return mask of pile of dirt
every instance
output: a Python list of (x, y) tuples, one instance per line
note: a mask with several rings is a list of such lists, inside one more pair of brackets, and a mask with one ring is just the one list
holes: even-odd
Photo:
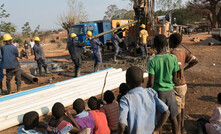
[(220, 44), (221, 44), (221, 42), (211, 37), (207, 38), (207, 39), (195, 44), (196, 45), (209, 45), (209, 43)]

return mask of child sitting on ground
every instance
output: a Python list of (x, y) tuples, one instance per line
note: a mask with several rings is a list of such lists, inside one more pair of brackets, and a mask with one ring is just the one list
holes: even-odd
[(85, 106), (84, 101), (80, 98), (78, 98), (78, 99), (74, 101), (73, 106), (73, 110), (75, 110), (77, 114), (78, 115), (74, 115), (76, 116), (74, 117), (76, 121), (79, 125), (81, 129), (82, 130), (90, 128), (90, 134), (94, 134), (93, 133), (95, 126), (95, 122), (93, 117), (91, 113), (85, 110)]
[(51, 130), (47, 125), (43, 123), (39, 123), (39, 114), (37, 112), (33, 111), (26, 113), (23, 118), (23, 125), (19, 127), (18, 132), (17, 130), (17, 134), (43, 134), (40, 132), (38, 132), (34, 129), (38, 127), (42, 127), (44, 128), (48, 131), (52, 131)]
[(119, 87), (119, 95), (117, 97), (117, 102), (119, 103), (122, 96), (124, 96), (129, 90), (129, 88), (127, 84), (125, 83), (121, 83)]
[(67, 114), (67, 115), (72, 122), (73, 122), (74, 126), (70, 123), (64, 120), (65, 112), (65, 110), (64, 105), (58, 102), (54, 104), (52, 108), (52, 115), (55, 117), (53, 118), (49, 121), (49, 125), (53, 128), (51, 128), (54, 133), (59, 134), (65, 134), (69, 132), (73, 132), (77, 133), (82, 131), (81, 130), (79, 126), (70, 113), (69, 111)]
[(104, 100), (105, 100), (107, 104), (103, 106), (103, 108), (105, 111), (107, 117), (108, 125), (111, 131), (111, 134), (117, 133), (118, 125), (118, 120), (120, 112), (119, 106), (117, 102), (112, 102), (115, 100), (114, 93), (113, 95), (112, 91), (107, 90), (104, 94)]
[(91, 110), (92, 111), (89, 111), (92, 115), (94, 117), (95, 123), (94, 134), (110, 134), (110, 129), (109, 129), (107, 120), (104, 109), (102, 107), (100, 110), (100, 104), (97, 99), (97, 98), (93, 96), (94, 97), (90, 97), (88, 101), (88, 105)]
[[(206, 131), (209, 134), (221, 134), (221, 106), (218, 106), (214, 109), (213, 114), (209, 121), (203, 118), (201, 118), (197, 121), (198, 123), (198, 134), (206, 134)], [(218, 103), (221, 104), (221, 94), (220, 92), (217, 96)]]

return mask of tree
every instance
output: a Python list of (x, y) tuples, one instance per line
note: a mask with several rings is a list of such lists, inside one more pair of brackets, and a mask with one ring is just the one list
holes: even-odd
[(33, 33), (32, 32), (32, 37), (36, 36), (37, 35), (38, 35), (40, 27), (40, 25), (38, 25), (35, 29)]
[(77, 1), (78, 0), (68, 0), (68, 12), (65, 14), (64, 12), (63, 14), (59, 16), (58, 23), (63, 28), (67, 31), (68, 35), (69, 34), (70, 26), (81, 22), (86, 21), (88, 20), (87, 13), (84, 9), (85, 9), (82, 3)]
[(30, 38), (31, 36), (31, 26), (30, 28), (29, 22), (26, 22), (22, 28), (22, 33), (24, 37), (26, 37)]
[(134, 12), (133, 10), (129, 10), (129, 11), (125, 9), (117, 9), (119, 8), (115, 5), (110, 5), (107, 7), (107, 11), (105, 13), (106, 15), (104, 16), (104, 20), (120, 19), (133, 19), (134, 17)]
[(165, 11), (169, 11), (174, 9), (177, 8), (181, 8), (182, 4), (182, 0), (157, 0), (157, 2), (159, 6), (158, 8), (160, 8)]
[(221, 0), (191, 0), (193, 1), (189, 2), (189, 5), (196, 10), (206, 10), (207, 12), (207, 14), (206, 14), (208, 18), (211, 23), (211, 27), (213, 28), (217, 28), (219, 24), (220, 26), (221, 24), (220, 19), (221, 13), (220, 9), (221, 10), (218, 6), (218, 3), (221, 2)]
[(16, 31), (16, 29), (14, 25), (10, 22), (6, 22), (2, 20), (6, 18), (7, 18), (11, 15), (9, 14), (8, 14), (6, 10), (4, 8), (4, 4), (0, 5), (0, 17), (1, 21), (0, 26), (0, 36), (2, 32), (3, 33), (10, 33), (10, 34)]

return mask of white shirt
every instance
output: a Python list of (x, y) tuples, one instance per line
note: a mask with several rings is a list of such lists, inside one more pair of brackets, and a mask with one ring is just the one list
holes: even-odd
[(33, 40), (31, 43), (30, 41), (30, 45), (32, 49), (33, 48), (35, 43), (34, 42)]

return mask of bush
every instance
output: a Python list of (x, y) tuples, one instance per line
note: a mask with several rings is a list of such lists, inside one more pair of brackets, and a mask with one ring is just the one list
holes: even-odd
[(23, 40), (19, 37), (18, 37), (13, 40), (20, 44), (23, 43)]

